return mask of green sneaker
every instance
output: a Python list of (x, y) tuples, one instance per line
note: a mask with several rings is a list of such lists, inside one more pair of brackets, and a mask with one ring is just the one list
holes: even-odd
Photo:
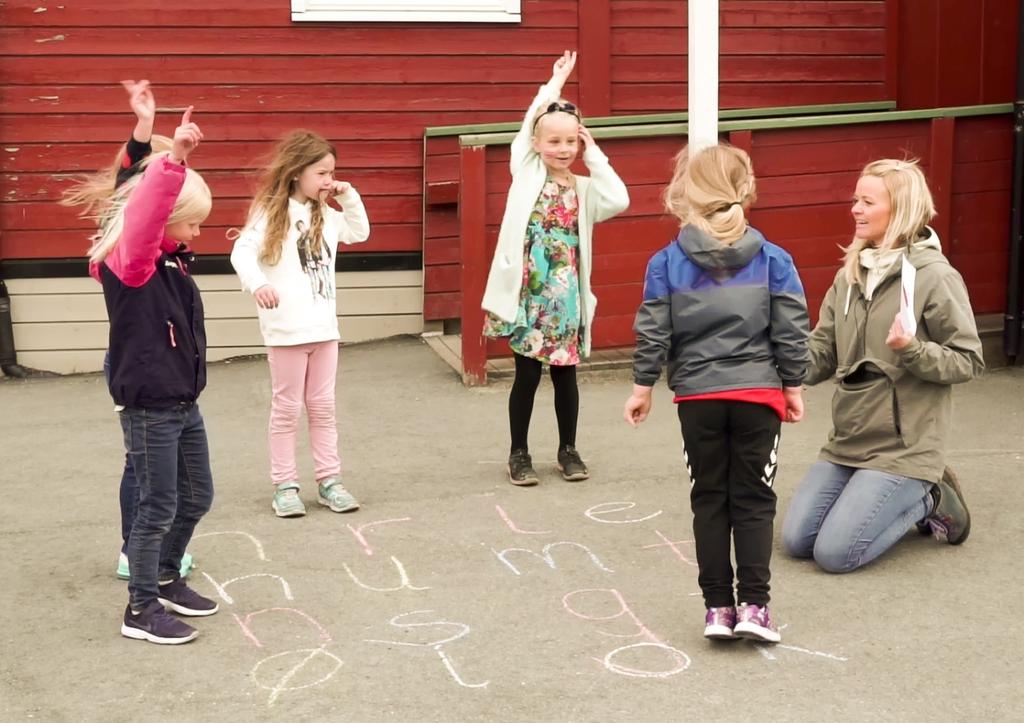
[[(117, 578), (124, 580), (130, 580), (130, 571), (128, 559), (125, 553), (120, 552), (116, 572)], [(193, 556), (186, 552), (182, 557), (180, 571), (180, 575), (182, 579), (186, 578), (191, 570), (195, 567)]]
[(300, 488), (297, 483), (284, 483), (277, 485), (272, 502), (272, 507), (278, 517), (286, 518), (304, 516), (306, 513), (305, 507), (298, 494)]
[(946, 466), (940, 481), (933, 489), (938, 491), (938, 499), (932, 513), (924, 520), (930, 527), (935, 538), (953, 545), (959, 545), (966, 541), (970, 532), (971, 520), (957, 476), (950, 468)]
[(347, 512), (357, 510), (359, 505), (355, 498), (346, 490), (337, 477), (327, 477), (318, 484), (318, 503), (328, 507), (335, 512)]

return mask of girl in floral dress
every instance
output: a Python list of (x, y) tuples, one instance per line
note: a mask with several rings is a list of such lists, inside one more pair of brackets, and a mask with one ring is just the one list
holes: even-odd
[[(512, 182), (482, 305), (487, 312), (484, 334), (491, 337), (508, 337), (514, 356), (516, 374), (509, 400), (511, 439), (509, 478), (514, 485), (533, 485), (539, 482), (529, 453), (528, 433), (535, 395), (545, 363), (550, 367), (559, 433), (557, 460), (562, 477), (572, 482), (589, 478), (589, 472), (575, 446), (579, 401), (575, 366), (589, 354), (596, 299), (590, 289), (592, 225), (622, 212), (629, 204), (627, 189), (580, 120), (578, 109), (558, 96), (576, 61), (576, 54), (567, 51), (555, 63), (551, 80), (539, 90), (511, 147)], [(577, 178), (570, 169), (583, 143), (583, 158), (591, 176)]]

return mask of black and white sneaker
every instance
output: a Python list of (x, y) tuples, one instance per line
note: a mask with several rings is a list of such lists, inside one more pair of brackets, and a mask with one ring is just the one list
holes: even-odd
[(539, 479), (532, 465), (532, 459), (526, 449), (515, 449), (510, 455), (508, 465), (508, 472), (510, 481), (513, 485), (522, 486), (531, 486), (539, 484)]
[(575, 447), (571, 445), (566, 445), (558, 450), (557, 456), (558, 468), (561, 473), (563, 478), (567, 481), (582, 481), (589, 478), (589, 471)]

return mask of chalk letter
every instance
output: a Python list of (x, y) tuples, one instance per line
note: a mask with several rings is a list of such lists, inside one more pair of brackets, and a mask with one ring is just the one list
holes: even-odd
[(649, 515), (639, 518), (615, 520), (607, 519), (601, 519), (597, 516), (620, 512), (634, 508), (637, 504), (633, 502), (611, 502), (596, 505), (586, 510), (584, 514), (589, 518), (597, 522), (608, 524), (629, 524), (641, 522), (652, 519), (663, 513), (661, 509)]
[(553, 570), (557, 568), (552, 552), (554, 548), (562, 545), (575, 547), (585, 552), (596, 567), (610, 574), (613, 570), (603, 565), (596, 555), (585, 546), (581, 544), (569, 541), (561, 541), (547, 544), (539, 554), (526, 548), (508, 548), (501, 551), (492, 548), (492, 552), (517, 576), (522, 574), (518, 568), (509, 561), (508, 554), (512, 552), (526, 553), (542, 561)]
[(404, 589), (417, 590), (427, 590), (430, 586), (415, 586), (411, 584), (405, 569), (401, 562), (396, 557), (391, 556), (391, 561), (398, 571), (400, 578), (400, 583), (397, 587), (385, 588), (378, 588), (367, 585), (359, 580), (350, 569), (347, 564), (343, 563), (343, 567), (353, 582), (367, 590), (381, 592), (392, 592)]

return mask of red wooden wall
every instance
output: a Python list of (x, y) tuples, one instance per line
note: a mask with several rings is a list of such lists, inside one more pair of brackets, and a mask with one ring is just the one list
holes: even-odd
[[(892, 98), (896, 88), (887, 86), (886, 50), (887, 46), (886, 1), (878, 0), (767, 2), (763, 0), (720, 0), (720, 105), (725, 108), (794, 105), (884, 100)], [(687, 3), (652, 0), (599, 0), (596, 5), (610, 5), (611, 43), (610, 66), (610, 110), (612, 114), (653, 111), (676, 111), (686, 108), (687, 46)]]
[[(292, 128), (305, 127), (320, 132), (339, 145), (339, 172), (363, 193), (373, 228), (372, 239), (354, 251), (420, 251), (422, 246), (422, 138), (424, 126), (512, 119), (549, 69), (554, 54), (577, 44), (577, 0), (524, 0), (521, 26), (356, 25), (291, 24), (289, 0), (61, 0), (5, 0), (0, 15), (0, 259), (81, 256), (91, 229), (72, 212), (54, 205), (72, 172), (91, 171), (110, 162), (118, 144), (126, 139), (135, 121), (118, 80), (145, 77), (154, 82), (158, 106), (180, 108), (191, 103), (207, 139), (193, 161), (209, 182), (215, 196), (214, 210), (196, 247), (204, 253), (228, 252), (225, 229), (243, 222), (252, 175), (274, 140)], [(179, 114), (159, 114), (156, 132), (171, 134)]]
[(1011, 118), (968, 118), (957, 120), (952, 151), (953, 167), (951, 181), (948, 245), (946, 249), (952, 263), (963, 275), (970, 291), (972, 303), (977, 312), (1003, 312), (1006, 308), (1010, 228), (1013, 140)]
[[(420, 251), (422, 247), (422, 136), (424, 127), (515, 119), (549, 72), (552, 57), (565, 47), (581, 50), (580, 68), (565, 94), (580, 99), (587, 114), (600, 115), (683, 109), (686, 103), (686, 3), (679, 0), (524, 0), (522, 25), (293, 25), (287, 0), (79, 0), (5, 0), (0, 15), (0, 258), (79, 257), (91, 228), (54, 202), (73, 173), (105, 166), (134, 123), (118, 81), (129, 76), (152, 79), (161, 108), (179, 108), (193, 103), (207, 139), (194, 163), (206, 176), (217, 199), (198, 247), (209, 254), (228, 251), (224, 230), (243, 221), (252, 175), (272, 140), (294, 127), (309, 127), (338, 142), (342, 174), (362, 190), (374, 228), (372, 240), (357, 251)], [(722, 103), (731, 107), (883, 99), (894, 94), (886, 69), (886, 1), (722, 0)], [(157, 132), (171, 133), (177, 113), (168, 111), (158, 117)]]
[(897, 44), (894, 49), (898, 59), (898, 94), (894, 99), (902, 110), (935, 107), (1009, 102), (1013, 99), (1015, 84), (1019, 0), (899, 0), (892, 3), (898, 12)]
[[(171, 133), (180, 108), (192, 103), (208, 139), (194, 160), (214, 188), (215, 207), (197, 247), (205, 253), (225, 253), (225, 229), (243, 222), (252, 176), (274, 139), (296, 126), (317, 130), (339, 145), (341, 174), (363, 191), (373, 226), (372, 240), (353, 252), (423, 252), (426, 269), (426, 318), (455, 318), (460, 312), (460, 240), (454, 184), (424, 199), (424, 180), (457, 180), (458, 146), (454, 138), (430, 139), (424, 169), (424, 127), (517, 120), (561, 48), (577, 48), (582, 58), (567, 92), (589, 116), (686, 110), (686, 2), (682, 0), (524, 0), (521, 25), (291, 24), (288, 0), (60, 0), (5, 0), (0, 10), (0, 259), (80, 257), (91, 227), (54, 203), (72, 173), (104, 167), (135, 122), (117, 80), (145, 76), (154, 82), (161, 113), (156, 131)], [(1011, 101), (1018, 0), (721, 0), (721, 102), (725, 108), (895, 99), (905, 108)], [(952, 258), (968, 279), (979, 310), (1001, 310), (1009, 178), (1009, 129), (1003, 119), (971, 119), (933, 134), (930, 125), (755, 133), (752, 151), (762, 182), (762, 201), (753, 219), (771, 236), (792, 247), (803, 267), (812, 303), (824, 286), (848, 232), (844, 200), (857, 168), (869, 158), (906, 152), (942, 163), (933, 184), (949, 210), (941, 221)], [(661, 217), (658, 199), (676, 141), (615, 141), (608, 150), (632, 190), (631, 214), (599, 230), (595, 276), (601, 289), (602, 344), (630, 342), (624, 322), (632, 313), (644, 258), (670, 234), (672, 223)], [(493, 225), (508, 182), (501, 153), (489, 151), (482, 210)]]
[[(840, 264), (841, 248), (852, 240), (851, 197), (860, 171), (867, 162), (884, 157), (919, 157), (936, 199), (938, 215), (933, 223), (953, 264), (964, 275), (976, 313), (1001, 312), (1005, 304), (1006, 249), (1009, 232), (1009, 200), (1012, 117), (1006, 116), (902, 121), (870, 124), (735, 132), (728, 139), (750, 151), (758, 179), (758, 200), (751, 214), (752, 224), (795, 256), (813, 319)], [(632, 322), (641, 297), (645, 264), (653, 253), (671, 241), (677, 229), (676, 221), (663, 215), (660, 195), (671, 174), (671, 160), (683, 139), (666, 137), (604, 140), (600, 143), (630, 190), (631, 205), (625, 214), (595, 227), (593, 281), (599, 301), (594, 330), (595, 348), (632, 345)], [(463, 150), (463, 185), (467, 194), (480, 194), (472, 212), (463, 215), (459, 230), (463, 241), (461, 282), (478, 307), (487, 265), (495, 245), (507, 188), (507, 146), (491, 146), (482, 151)], [(463, 324), (472, 332), (482, 323), (482, 312), (463, 299)], [(481, 345), (481, 357), (508, 354), (507, 344), (499, 341)]]

